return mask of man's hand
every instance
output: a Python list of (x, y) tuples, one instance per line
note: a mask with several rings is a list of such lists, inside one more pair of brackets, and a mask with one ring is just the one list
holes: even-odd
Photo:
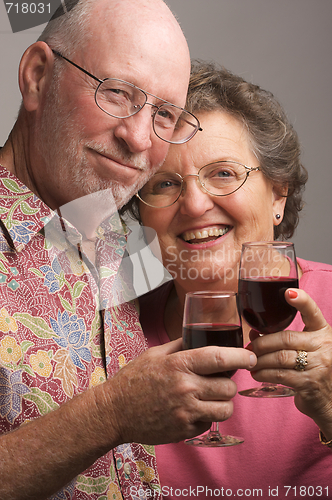
[(133, 441), (148, 444), (159, 444), (179, 441), (200, 434), (208, 429), (212, 421), (223, 421), (231, 416), (233, 409), (232, 399), (237, 391), (236, 384), (230, 379), (223, 376), (222, 372), (240, 368), (252, 368), (256, 362), (256, 356), (244, 349), (220, 347), (207, 347), (182, 351), (182, 340), (178, 339), (165, 345), (151, 348), (123, 368), (110, 380), (98, 388), (103, 390), (103, 397), (98, 403), (98, 407), (101, 403), (108, 414), (109, 425), (118, 429), (120, 443)]

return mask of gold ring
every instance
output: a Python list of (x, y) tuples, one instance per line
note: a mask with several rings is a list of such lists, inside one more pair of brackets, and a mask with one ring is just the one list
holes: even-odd
[(308, 353), (306, 351), (302, 350), (297, 350), (296, 364), (295, 365), (294, 369), (300, 371), (304, 371), (306, 366), (308, 365), (307, 357)]

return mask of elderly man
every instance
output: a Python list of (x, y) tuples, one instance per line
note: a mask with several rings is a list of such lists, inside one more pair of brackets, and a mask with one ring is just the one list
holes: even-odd
[[(121, 301), (111, 306), (103, 300), (110, 295), (126, 245), (125, 229), (113, 215), (160, 166), (166, 155), (169, 143), (187, 142), (200, 127), (196, 118), (183, 110), (190, 70), (188, 47), (178, 23), (162, 0), (81, 0), (70, 12), (51, 21), (39, 41), (30, 46), (22, 57), (19, 72), (19, 82), (23, 101), (16, 124), (0, 153), (1, 192), (0, 285), (0, 498), (6, 500), (35, 499), (119, 499), (161, 497), (152, 444), (182, 440), (206, 430), (212, 420), (223, 420), (232, 413), (231, 399), (236, 390), (233, 382), (211, 376), (221, 370), (250, 366), (250, 353), (237, 348), (232, 361), (225, 359), (222, 348), (182, 353), (179, 341), (146, 351), (146, 343), (134, 304)], [(99, 193), (106, 193), (101, 203), (87, 209), (84, 203), (66, 212), (66, 206)], [(229, 401), (219, 401), (221, 392), (225, 394), (225, 383), (228, 387)]]

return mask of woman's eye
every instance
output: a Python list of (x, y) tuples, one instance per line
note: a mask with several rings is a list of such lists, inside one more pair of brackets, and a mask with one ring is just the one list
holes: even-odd
[(157, 192), (163, 190), (175, 188), (177, 187), (177, 183), (176, 183), (172, 180), (163, 180), (165, 181), (158, 182), (158, 183), (154, 185), (154, 191)]
[(174, 182), (170, 180), (166, 180), (168, 181), (165, 181), (161, 183), (161, 187), (164, 188), (170, 187), (174, 185)]
[(234, 171), (230, 169), (222, 168), (223, 169), (218, 169), (211, 172), (210, 171), (209, 178), (211, 179), (215, 178), (218, 179), (234, 177), (235, 176), (235, 172)]
[(216, 176), (219, 177), (228, 177), (232, 175), (233, 175), (233, 173), (227, 170), (221, 170), (217, 172), (216, 171)]

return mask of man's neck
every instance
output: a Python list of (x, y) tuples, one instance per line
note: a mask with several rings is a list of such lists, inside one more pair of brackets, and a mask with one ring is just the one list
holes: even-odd
[(117, 212), (117, 208), (113, 197), (111, 189), (108, 189), (87, 195), (72, 201), (60, 207), (58, 210), (59, 215), (68, 221), (82, 234), (84, 239), (90, 241), (94, 241), (97, 236), (97, 231), (101, 223)]

